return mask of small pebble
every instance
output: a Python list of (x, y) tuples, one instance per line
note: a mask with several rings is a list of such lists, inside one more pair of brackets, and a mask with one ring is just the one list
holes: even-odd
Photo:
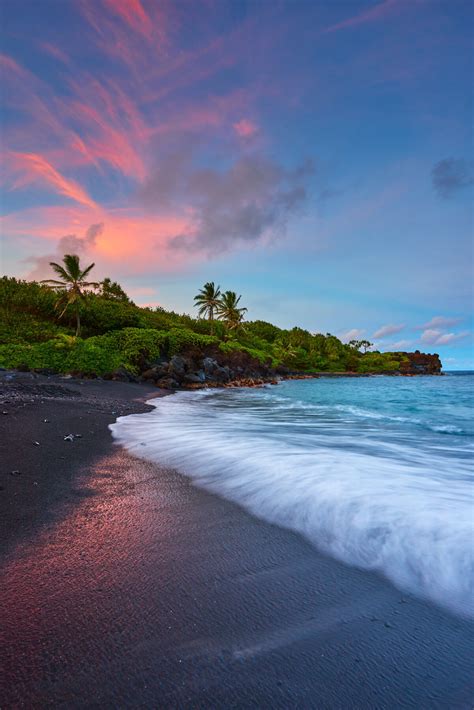
[(11, 470), (11, 475), (16, 476), (22, 475), (20, 474), (22, 473), (18, 470), (13, 470), (12, 472)]
[(33, 444), (36, 446), (40, 446), (40, 442), (36, 441), (33, 441)]

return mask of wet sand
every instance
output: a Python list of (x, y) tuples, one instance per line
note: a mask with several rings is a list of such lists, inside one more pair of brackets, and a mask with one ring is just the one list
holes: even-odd
[[(237, 506), (192, 486), (185, 477), (132, 457), (113, 444), (107, 426), (117, 415), (141, 409), (150, 389), (115, 383), (54, 382), (79, 393), (78, 397), (67, 393), (53, 399), (33, 392), (28, 403), (28, 382), (22, 399), (0, 407), (9, 412), (0, 419), (2, 430), (1, 532), (6, 544), (1, 560), (0, 614), (3, 638), (0, 707), (321, 708), (471, 708), (474, 695), (472, 667), (474, 624), (402, 593), (379, 576), (345, 566), (317, 552), (298, 535), (257, 520)], [(63, 441), (67, 433), (83, 434), (72, 442)], [(52, 383), (41, 378), (30, 386)]]

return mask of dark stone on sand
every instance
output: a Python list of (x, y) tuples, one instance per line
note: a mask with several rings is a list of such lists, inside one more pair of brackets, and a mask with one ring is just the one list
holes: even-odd
[(155, 383), (158, 388), (165, 389), (169, 389), (173, 390), (178, 388), (179, 387), (179, 383), (173, 378), (169, 377), (158, 379)]

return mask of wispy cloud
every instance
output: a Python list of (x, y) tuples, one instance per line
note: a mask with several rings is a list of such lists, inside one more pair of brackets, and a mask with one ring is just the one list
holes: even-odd
[(380, 338), (384, 338), (388, 336), (396, 334), (402, 331), (406, 327), (405, 324), (396, 325), (394, 324), (388, 324), (383, 326), (382, 326), (377, 330), (373, 333), (372, 337), (375, 339)]
[(364, 12), (359, 13), (329, 27), (324, 30), (324, 33), (331, 33), (346, 29), (355, 27), (383, 19), (392, 13), (398, 6), (402, 4), (400, 0), (384, 0), (384, 2), (378, 3), (368, 10)]
[(338, 337), (342, 342), (347, 343), (352, 340), (361, 339), (365, 333), (364, 329), (353, 328), (347, 331), (340, 333)]
[(382, 347), (386, 351), (402, 351), (410, 349), (413, 345), (413, 341), (406, 339), (402, 339), (397, 341), (387, 343)]
[(53, 188), (55, 192), (86, 206), (92, 207), (96, 207), (96, 204), (83, 188), (74, 180), (68, 179), (61, 174), (41, 155), (32, 153), (19, 153), (11, 152), (9, 156), (12, 165), (18, 176), (12, 187), (17, 188), (36, 182), (44, 183), (49, 185)]
[(460, 333), (443, 333), (442, 331), (435, 329), (427, 329), (422, 334), (420, 339), (422, 343), (436, 345), (448, 345), (466, 338), (471, 334), (468, 330)]
[(152, 22), (146, 13), (140, 0), (105, 0), (105, 4), (112, 12), (117, 14), (130, 28), (149, 38), (152, 34), (153, 28)]
[(434, 316), (431, 320), (421, 325), (416, 327), (416, 329), (423, 330), (443, 328), (447, 328), (456, 325), (464, 319), (457, 317)]

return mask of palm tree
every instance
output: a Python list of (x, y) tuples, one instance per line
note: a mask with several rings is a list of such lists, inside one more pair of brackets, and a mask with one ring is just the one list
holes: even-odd
[(247, 308), (243, 307), (239, 307), (241, 296), (237, 296), (236, 292), (230, 291), (226, 291), (222, 295), (218, 305), (218, 314), (220, 319), (225, 321), (227, 326), (228, 330), (235, 330), (240, 327), (244, 318), (244, 313), (247, 312)]
[(204, 286), (194, 298), (195, 306), (199, 308), (198, 314), (200, 318), (206, 314), (210, 322), (210, 333), (213, 334), (213, 324), (215, 313), (219, 307), (221, 293), (220, 290), (220, 286), (215, 287), (214, 282), (206, 282)]
[(96, 264), (91, 264), (82, 271), (79, 256), (66, 254), (63, 258), (63, 262), (64, 266), (54, 262), (49, 263), (61, 280), (48, 279), (41, 281), (57, 292), (61, 295), (56, 304), (56, 308), (62, 308), (59, 318), (62, 317), (70, 305), (74, 307), (76, 319), (76, 337), (80, 337), (81, 327), (79, 306), (85, 295), (84, 289), (100, 286), (95, 282), (89, 282), (84, 279)]

